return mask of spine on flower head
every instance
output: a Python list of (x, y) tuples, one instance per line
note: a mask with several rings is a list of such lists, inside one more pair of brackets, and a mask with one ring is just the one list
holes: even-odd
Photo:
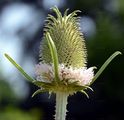
[(53, 15), (48, 15), (46, 23), (44, 30), (44, 34), (43, 38), (41, 42), (40, 53), (40, 60), (44, 63), (51, 64), (52, 62), (51, 56), (48, 44), (46, 39), (47, 39), (45, 35), (48, 31), (56, 47), (58, 55), (58, 58), (59, 64), (63, 64), (67, 67), (71, 66), (75, 68), (77, 68), (84, 67), (86, 64), (86, 58), (87, 56), (85, 44), (83, 36), (79, 28), (79, 18), (75, 15), (77, 15), (78, 10), (73, 12), (72, 13), (67, 15), (67, 11), (68, 11), (67, 9), (62, 17), (62, 15), (56, 6), (51, 9), (56, 13), (56, 17), (52, 16)]

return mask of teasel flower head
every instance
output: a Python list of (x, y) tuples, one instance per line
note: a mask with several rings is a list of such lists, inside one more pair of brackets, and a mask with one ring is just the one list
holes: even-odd
[[(78, 91), (82, 91), (88, 96), (84, 90), (88, 88), (92, 89), (89, 86), (94, 76), (94, 67), (88, 68), (88, 70), (86, 65), (87, 61), (87, 53), (84, 38), (82, 33), (80, 30), (79, 21), (79, 17), (77, 17), (77, 13), (81, 11), (77, 10), (67, 15), (68, 9), (64, 12), (64, 15), (61, 14), (57, 7), (53, 7), (52, 10), (55, 12), (56, 16), (48, 15), (44, 29), (44, 33), (43, 38), (41, 42), (40, 49), (40, 56), (39, 54), (40, 59), (40, 63), (36, 65), (36, 70), (35, 68), (37, 79), (38, 80), (33, 82), (37, 84), (43, 89), (40, 91), (44, 90), (55, 93), (58, 91), (64, 91), (70, 93), (68, 94), (72, 94)], [(50, 40), (54, 44), (56, 51), (55, 49), (57, 60), (57, 65), (55, 62), (54, 64), (54, 59), (51, 53), (51, 51), (49, 42)], [(57, 67), (57, 70), (54, 69), (55, 63)], [(56, 74), (55, 76), (55, 72), (57, 72)], [(41, 81), (41, 85), (39, 85), (40, 83)]]
[(8, 54), (5, 54), (5, 56), (22, 74), (26, 79), (31, 81), (40, 88), (31, 96), (44, 92), (55, 93), (56, 95), (56, 109), (55, 120), (65, 120), (66, 116), (66, 112), (67, 100), (68, 96), (73, 94), (79, 91), (83, 93), (88, 97), (88, 95), (86, 92), (87, 89), (93, 90), (90, 86), (100, 75), (108, 65), (117, 55), (121, 54), (122, 53), (118, 51), (111, 55), (106, 61), (95, 75), (94, 74), (94, 69), (97, 67), (93, 67), (87, 68), (87, 52), (86, 50), (84, 38), (82, 32), (80, 31), (79, 18), (78, 16), (77, 18), (77, 13), (81, 11), (77, 10), (69, 14), (68, 13), (68, 8), (64, 13), (64, 15), (61, 14), (57, 7), (53, 7), (52, 10), (55, 12), (56, 16), (48, 15), (44, 29), (43, 39), (42, 39), (40, 47), (39, 64), (36, 65), (35, 70), (36, 76), (36, 80), (35, 80), (26, 73)]
[(84, 40), (82, 32), (80, 30), (79, 21), (79, 17), (77, 17), (77, 13), (81, 11), (77, 10), (72, 13), (68, 15), (67, 16), (68, 8), (65, 12), (63, 16), (62, 15), (56, 6), (51, 9), (56, 13), (56, 19), (54, 16), (50, 15), (48, 15), (46, 22), (46, 24), (44, 30), (44, 36), (41, 43), (40, 52), (40, 60), (45, 63), (50, 64), (52, 63), (52, 58), (50, 52), (46, 36), (47, 31), (49, 33), (56, 47), (57, 51), (59, 64), (63, 64), (67, 67), (81, 68), (86, 66), (87, 58), (87, 54)]

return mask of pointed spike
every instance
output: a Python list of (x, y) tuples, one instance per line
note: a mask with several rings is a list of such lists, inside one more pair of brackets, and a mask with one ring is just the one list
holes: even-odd
[(89, 97), (89, 95), (83, 90), (80, 91), (85, 94), (87, 97), (88, 99)]
[(76, 10), (74, 11), (68, 15), (68, 18), (71, 18), (77, 15), (77, 13), (78, 13), (82, 12), (80, 10)]
[(89, 89), (92, 91), (94, 91), (91, 87), (87, 86), (85, 87)]
[(33, 97), (38, 94), (44, 92), (45, 92), (47, 91), (43, 89), (39, 89), (33, 93), (32, 96)]
[(47, 16), (48, 21), (51, 20), (54, 22), (56, 22), (57, 21), (55, 17), (49, 14), (48, 13), (48, 18)]
[(64, 13), (64, 17), (66, 17), (68, 13), (69, 9), (66, 9)]
[(59, 17), (60, 21), (62, 19), (62, 15), (58, 8), (55, 6), (51, 8), (56, 14), (58, 19)]
[(53, 94), (51, 93), (53, 92), (49, 91), (49, 98), (48, 96), (49, 100), (51, 96)]

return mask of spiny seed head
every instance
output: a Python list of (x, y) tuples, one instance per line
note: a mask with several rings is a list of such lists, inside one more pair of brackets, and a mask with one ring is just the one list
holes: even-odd
[(80, 30), (79, 25), (79, 18), (75, 15), (77, 15), (77, 12), (81, 12), (77, 10), (73, 12), (72, 13), (67, 15), (68, 8), (65, 12), (63, 16), (62, 15), (56, 6), (51, 9), (56, 13), (56, 17), (52, 16), (53, 15), (48, 15), (46, 23), (44, 30), (44, 36), (41, 42), (40, 51), (40, 58), (41, 62), (49, 64), (53, 63), (52, 62), (52, 60), (49, 47), (45, 36), (46, 32), (49, 32), (52, 39), (53, 40), (57, 50), (58, 56), (59, 64), (63, 64), (67, 67), (71, 66), (72, 67), (77, 68), (84, 67), (86, 64), (86, 57), (87, 57), (85, 45), (83, 36)]

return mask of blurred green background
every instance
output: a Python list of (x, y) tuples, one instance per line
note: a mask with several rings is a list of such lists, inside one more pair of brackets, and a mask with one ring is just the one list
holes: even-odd
[[(35, 77), (34, 70), (35, 64), (39, 63), (38, 62), (39, 47), (43, 34), (43, 26), (45, 22), (46, 17), (48, 13), (52, 13), (49, 8), (55, 5), (58, 6), (62, 13), (63, 13), (65, 9), (69, 8), (71, 12), (77, 9), (83, 11), (79, 15), (81, 18), (80, 22), (81, 26), (80, 26), (85, 38), (88, 52), (88, 67), (95, 66), (99, 69), (100, 67), (110, 55), (116, 51), (120, 51), (124, 54), (124, 0), (0, 0), (0, 120), (53, 120), (54, 116), (54, 112), (55, 98), (53, 94), (50, 99), (48, 93), (44, 93), (33, 98), (31, 98), (32, 93), (37, 89), (37, 87), (26, 81), (12, 65), (7, 61), (3, 55), (5, 53), (10, 54), (31, 76)], [(69, 101), (68, 108), (69, 112), (67, 116), (67, 120), (124, 120), (124, 56), (122, 55), (117, 57), (107, 68), (92, 86), (91, 86), (94, 90), (94, 92), (88, 91), (90, 98), (89, 100), (83, 95), (81, 93), (77, 93), (76, 95), (69, 97)]]

